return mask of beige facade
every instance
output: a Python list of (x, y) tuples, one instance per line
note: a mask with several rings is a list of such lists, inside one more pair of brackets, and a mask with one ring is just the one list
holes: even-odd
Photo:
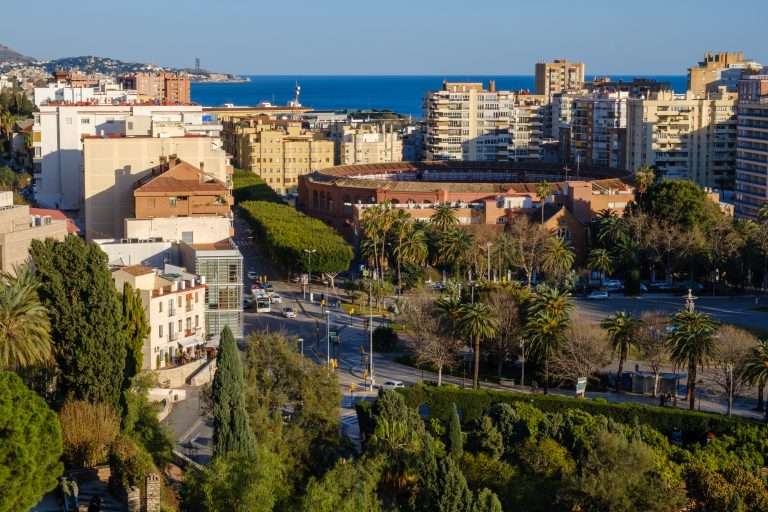
[(739, 83), (738, 128), (736, 158), (736, 176), (735, 215), (757, 220), (759, 209), (768, 202), (768, 75), (763, 74), (749, 77)]
[(300, 122), (269, 119), (263, 116), (245, 118), (233, 118), (224, 122), (224, 138), (227, 150), (233, 155), (237, 166), (257, 174), (272, 188), (278, 193), (283, 194), (296, 190), (298, 183), (298, 177), (312, 171), (332, 167), (334, 163), (334, 142), (324, 138), (322, 134), (304, 130)]
[(721, 78), (723, 73), (727, 70), (733, 70), (760, 69), (761, 65), (756, 62), (749, 59), (744, 59), (743, 52), (731, 53), (719, 53), (709, 52), (704, 55), (704, 59), (698, 63), (696, 67), (689, 68), (688, 77), (688, 90), (698, 97), (705, 97), (707, 92), (713, 91), (713, 87)]
[(194, 349), (205, 346), (205, 302), (206, 286), (203, 279), (189, 274), (163, 274), (151, 268), (138, 265), (132, 265), (112, 271), (112, 277), (118, 291), (122, 292), (125, 283), (129, 283), (134, 291), (138, 290), (150, 328), (150, 333), (145, 340), (142, 350), (143, 358), (142, 369), (147, 370), (163, 368), (170, 364), (179, 364), (183, 354), (188, 361), (194, 359)]
[(330, 139), (335, 143), (335, 164), (340, 165), (371, 163), (379, 163), (398, 162), (403, 160), (403, 144), (401, 135), (385, 125), (369, 124), (350, 125), (346, 124), (333, 124), (330, 128)]
[(444, 82), (441, 90), (429, 92), (425, 100), (427, 127), (425, 142), (425, 160), (513, 161), (539, 160), (541, 156), (541, 138), (543, 129), (545, 97), (508, 91), (497, 91), (492, 80), (487, 90), (483, 88), (483, 83), (454, 83)]
[(136, 181), (150, 174), (155, 167), (161, 164), (161, 160), (173, 155), (202, 169), (205, 174), (230, 186), (232, 169), (225, 151), (221, 147), (220, 139), (214, 137), (192, 136), (160, 138), (154, 137), (96, 137), (84, 137), (83, 143), (84, 219), (86, 240), (123, 237), (123, 219), (134, 218), (134, 185)]
[(570, 150), (570, 159), (575, 162), (577, 169), (583, 164), (621, 168), (625, 167), (626, 110), (630, 92), (622, 91), (594, 93), (588, 96), (572, 98), (571, 109), (570, 139), (568, 143)]
[(583, 63), (573, 63), (562, 59), (558, 59), (552, 62), (540, 62), (535, 65), (535, 94), (540, 95), (548, 96), (568, 89), (580, 89), (584, 81), (584, 76), (585, 68)]
[(627, 126), (627, 170), (635, 170), (643, 166), (656, 166), (663, 176), (671, 179), (680, 178), (690, 179), (702, 187), (733, 187), (737, 126), (736, 115), (738, 94), (721, 91), (717, 93), (709, 93), (702, 98), (690, 91), (685, 95), (677, 95), (667, 92), (653, 94), (647, 99), (630, 99), (628, 103)]
[(63, 240), (68, 234), (67, 221), (54, 219), (49, 216), (35, 216), (30, 214), (30, 207), (26, 205), (13, 205), (12, 192), (0, 192), (0, 271), (11, 272), (14, 266), (24, 264), (29, 258), (29, 248), (33, 240), (43, 240), (47, 238), (53, 238), (57, 240)]

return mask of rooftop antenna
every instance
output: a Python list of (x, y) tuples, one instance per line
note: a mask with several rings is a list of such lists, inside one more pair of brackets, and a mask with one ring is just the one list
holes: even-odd
[(301, 106), (299, 102), (300, 90), (301, 90), (299, 85), (297, 81), (295, 83), (295, 94), (293, 102), (292, 101), (293, 113), (294, 119), (297, 119), (299, 114), (298, 110)]

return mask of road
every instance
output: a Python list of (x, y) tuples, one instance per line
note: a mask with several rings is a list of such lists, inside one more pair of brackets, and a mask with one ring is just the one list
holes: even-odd
[[(283, 298), (283, 305), (274, 304), (272, 313), (257, 313), (253, 310), (246, 311), (244, 317), (244, 334), (261, 331), (278, 332), (304, 339), (304, 355), (322, 365), (328, 357), (338, 359), (339, 387), (343, 397), (340, 413), (342, 431), (354, 442), (359, 434), (352, 400), (375, 397), (376, 391), (368, 391), (363, 376), (365, 365), (360, 347), (368, 354), (370, 330), (365, 329), (361, 318), (352, 318), (341, 308), (332, 308), (326, 316), (331, 329), (339, 329), (342, 340), (340, 347), (326, 346), (327, 324), (323, 309), (319, 302), (319, 293), (334, 293), (321, 284), (313, 282), (314, 302), (302, 299), (301, 286), (284, 278), (276, 267), (252, 243), (243, 224), (236, 220), (234, 239), (244, 257), (244, 273), (253, 269), (258, 275), (267, 275), (274, 288)], [(202, 463), (209, 461), (212, 436), (212, 427), (210, 421), (202, 419), (197, 392), (188, 390), (190, 397), (185, 405), (175, 406), (169, 417), (183, 453)], [(637, 312), (648, 310), (673, 313), (681, 309), (685, 302), (682, 297), (650, 294), (640, 298), (613, 296), (606, 300), (590, 301), (580, 298), (575, 300), (579, 315), (594, 321), (599, 321), (618, 310)], [(749, 310), (754, 304), (754, 297), (713, 297), (701, 296), (696, 302), (696, 308), (710, 313), (721, 321), (758, 328), (768, 328), (768, 314)], [(377, 354), (373, 355), (376, 387), (388, 380), (398, 380), (408, 385), (424, 380), (437, 381), (436, 374), (400, 364), (394, 361), (396, 354)], [(602, 397), (610, 401), (631, 401), (657, 405), (657, 398), (633, 395), (589, 392), (590, 397)], [(725, 412), (725, 405), (722, 400), (704, 398), (699, 405), (702, 410)], [(735, 414), (758, 418), (761, 414), (751, 410), (752, 401), (748, 400), (735, 404)], [(285, 319), (279, 314), (282, 306), (292, 306), (297, 312), (297, 318)], [(483, 387), (501, 389), (524, 391), (518, 386), (483, 383)], [(459, 385), (469, 384), (468, 379), (444, 376), (444, 381)], [(357, 390), (354, 397), (350, 398), (349, 387), (354, 382)], [(678, 400), (678, 406), (685, 407), (684, 400)], [(374, 318), (374, 327), (381, 321)], [(251, 283), (245, 283), (247, 291)]]

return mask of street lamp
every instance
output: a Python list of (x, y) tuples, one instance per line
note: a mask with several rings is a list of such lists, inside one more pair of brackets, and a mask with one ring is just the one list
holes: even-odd
[(330, 311), (326, 309), (325, 313), (326, 319), (326, 352), (327, 366), (330, 367), (330, 331), (329, 327)]
[(301, 349), (301, 355), (304, 356), (304, 339), (299, 337), (297, 341), (299, 342)]
[(311, 272), (312, 272), (311, 267), (311, 260), (312, 254), (316, 252), (315, 248), (311, 250), (307, 249), (302, 250), (308, 254), (308, 288), (310, 300), (312, 303), (311, 280), (312, 279)]
[(490, 255), (490, 249), (493, 245), (493, 243), (491, 242), (486, 242), (487, 252), (487, 280), (490, 281), (491, 279), (491, 274)]

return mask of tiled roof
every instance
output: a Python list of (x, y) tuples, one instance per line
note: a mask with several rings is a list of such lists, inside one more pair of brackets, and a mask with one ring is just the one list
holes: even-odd
[(30, 215), (49, 216), (54, 220), (65, 221), (67, 222), (67, 231), (70, 233), (78, 233), (80, 230), (75, 224), (73, 220), (68, 218), (64, 213), (58, 210), (52, 209), (48, 209), (34, 208), (30, 207), (29, 210)]
[(168, 192), (179, 193), (208, 192), (213, 194), (228, 195), (229, 189), (221, 182), (217, 181), (205, 182), (201, 183), (197, 181), (187, 180), (182, 180), (172, 177), (167, 177), (160, 175), (137, 189), (136, 192), (145, 193), (164, 193)]

